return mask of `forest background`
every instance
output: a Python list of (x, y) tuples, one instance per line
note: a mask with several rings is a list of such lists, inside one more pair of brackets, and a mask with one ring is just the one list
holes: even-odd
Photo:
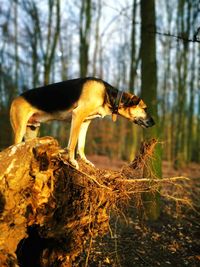
[[(190, 162), (200, 162), (200, 4), (199, 0), (181, 0), (177, 1), (153, 0), (111, 0), (107, 1), (101, 0), (66, 1), (60, 0), (0, 0), (0, 148), (2, 149), (12, 144), (12, 133), (9, 121), (9, 107), (13, 98), (27, 89), (72, 78), (90, 76), (101, 78), (119, 89), (142, 96), (147, 103), (156, 121), (156, 126), (149, 130), (144, 130), (119, 117), (115, 124), (110, 118), (92, 121), (88, 134), (86, 148), (86, 153), (105, 155), (117, 159), (132, 160), (137, 152), (142, 140), (151, 137), (158, 138), (162, 148), (158, 153), (160, 157), (172, 163), (174, 167), (178, 168)], [(51, 135), (58, 139), (62, 146), (66, 146), (68, 141), (70, 122), (55, 122), (42, 126), (41, 135)]]

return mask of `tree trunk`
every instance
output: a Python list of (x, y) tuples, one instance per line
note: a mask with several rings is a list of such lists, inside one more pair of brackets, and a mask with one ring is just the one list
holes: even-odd
[[(142, 21), (141, 30), (141, 58), (142, 62), (141, 66), (142, 74), (142, 97), (146, 103), (150, 112), (155, 120), (157, 125), (149, 129), (144, 130), (143, 133), (144, 139), (147, 140), (151, 138), (159, 138), (159, 126), (157, 110), (157, 76), (156, 53), (156, 45), (155, 34), (156, 30), (155, 19), (155, 4), (154, 0), (141, 0), (141, 17)], [(160, 211), (159, 198), (158, 194), (154, 195), (150, 194), (144, 194), (144, 203), (146, 207), (146, 213), (149, 219), (154, 220), (158, 218)], [(153, 173), (146, 168), (144, 168), (144, 177), (151, 177), (155, 176), (157, 177), (161, 177), (161, 148), (158, 146), (155, 151), (154, 159), (150, 159), (152, 165)]]
[(91, 0), (84, 0), (86, 1), (82, 1), (81, 5), (80, 18), (80, 40), (79, 55), (80, 71), (80, 75), (81, 77), (85, 77), (86, 76), (88, 71), (89, 53), (89, 41), (91, 25)]
[[(177, 114), (178, 114), (177, 118), (177, 122), (176, 137), (175, 135), (176, 141), (175, 145), (174, 166), (176, 168), (178, 168), (185, 164), (187, 156), (186, 154), (187, 150), (186, 133), (186, 108), (187, 98), (186, 89), (187, 85), (188, 67), (188, 55), (189, 43), (184, 41), (183, 43), (177, 42), (177, 60), (178, 82), (177, 80), (178, 85), (178, 89)], [(190, 20), (190, 10), (188, 10), (188, 17), (185, 23), (186, 14), (185, 13), (187, 8), (186, 1), (180, 1), (178, 7), (177, 22), (178, 30), (185, 38), (189, 38)]]
[(53, 11), (54, 1), (50, 0), (49, 1), (49, 15), (47, 40), (47, 44), (45, 53), (44, 58), (44, 84), (49, 84), (50, 74), (54, 57), (55, 55), (55, 49), (58, 42), (60, 30), (60, 0), (56, 0), (55, 2), (56, 14), (56, 22), (55, 31), (53, 35), (52, 32), (52, 21)]
[[(134, 93), (134, 89), (136, 73), (136, 45), (135, 41), (136, 29), (135, 18), (136, 20), (137, 5), (136, 0), (133, 0), (132, 7), (132, 19), (131, 38), (131, 42), (130, 40), (131, 46), (130, 65), (129, 84), (129, 89), (132, 94)], [(126, 124), (127, 134), (126, 132), (125, 147), (125, 152), (127, 156), (127, 160), (132, 161), (135, 156), (136, 156), (137, 144), (141, 142), (138, 142), (138, 132), (136, 126), (132, 124), (130, 126), (130, 122), (127, 122)]]
[(15, 41), (15, 84), (16, 88), (14, 94), (15, 95), (17, 95), (19, 79), (18, 75), (19, 69), (19, 61), (18, 44), (18, 0), (16, 0), (14, 6), (14, 25)]
[[(198, 86), (198, 110), (197, 119), (196, 136), (196, 141), (197, 157), (196, 155), (197, 162), (200, 162), (200, 79), (198, 79), (197, 88)], [(199, 54), (198, 52), (199, 58), (198, 56), (199, 65), (198, 72), (199, 78), (200, 76), (200, 48), (199, 50)]]
[(102, 0), (98, 0), (97, 5), (97, 14), (95, 30), (95, 43), (93, 59), (93, 74), (94, 78), (99, 72), (97, 72), (97, 68), (98, 56), (100, 49), (99, 50), (100, 44), (99, 31), (100, 21), (102, 9)]
[(188, 131), (187, 136), (188, 136), (187, 141), (187, 162), (190, 162), (192, 159), (192, 154), (194, 139), (195, 139), (194, 136), (194, 91), (195, 73), (195, 64), (196, 60), (195, 53), (195, 44), (193, 44), (192, 55), (192, 62), (191, 71), (191, 75), (190, 80), (191, 78), (190, 85), (190, 96), (188, 120), (188, 128), (187, 126)]

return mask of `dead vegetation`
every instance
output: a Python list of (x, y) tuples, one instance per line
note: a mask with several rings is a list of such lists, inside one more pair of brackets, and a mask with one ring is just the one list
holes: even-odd
[[(54, 138), (46, 137), (12, 146), (0, 153), (0, 213), (1, 217), (0, 224), (0, 266), (39, 266), (43, 267), (58, 266), (80, 266), (80, 255), (86, 253), (84, 266), (87, 266), (93, 240), (98, 237), (104, 235), (110, 231), (110, 213), (126, 216), (124, 211), (129, 202), (142, 209), (141, 192), (157, 192), (160, 188), (161, 184), (165, 183), (180, 188), (179, 179), (183, 182), (188, 178), (178, 177), (161, 179), (150, 179), (142, 176), (142, 170), (147, 161), (147, 158), (152, 156), (157, 141), (153, 140), (148, 144), (143, 144), (139, 156), (129, 165), (125, 165), (120, 171), (102, 170), (91, 167), (79, 160), (80, 170), (75, 169), (67, 163), (65, 155)], [(188, 204), (193, 207), (187, 195), (184, 200), (176, 194), (172, 199), (178, 203)], [(169, 196), (168, 191), (163, 192), (164, 196)]]

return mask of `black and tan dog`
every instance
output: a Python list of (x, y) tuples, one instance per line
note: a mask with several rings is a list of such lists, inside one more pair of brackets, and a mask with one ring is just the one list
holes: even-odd
[(143, 100), (136, 96), (128, 93), (122, 93), (101, 79), (93, 78), (79, 78), (49, 85), (26, 91), (14, 100), (11, 105), (10, 114), (10, 118), (15, 137), (15, 144), (27, 139), (33, 138), (37, 136), (39, 127), (42, 122), (53, 120), (65, 120), (70, 112), (72, 113), (72, 118), (70, 134), (68, 146), (68, 161), (78, 169), (78, 165), (74, 153), (77, 142), (78, 143), (77, 152), (82, 159), (88, 163), (90, 163), (86, 158), (84, 152), (85, 140), (88, 127), (92, 119), (99, 117), (103, 117), (107, 115), (112, 115), (114, 120), (117, 114), (118, 114), (143, 127), (150, 127), (154, 125), (154, 121), (147, 112), (147, 107)]

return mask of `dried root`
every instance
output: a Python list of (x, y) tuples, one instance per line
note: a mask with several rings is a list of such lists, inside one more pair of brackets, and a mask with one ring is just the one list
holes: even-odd
[[(24, 240), (29, 237), (29, 233), (32, 228), (37, 232), (38, 237), (43, 246), (40, 251), (38, 261), (41, 266), (50, 266), (54, 263), (57, 266), (78, 266), (77, 262), (80, 254), (88, 247), (97, 236), (103, 235), (109, 231), (110, 212), (115, 212), (123, 214), (124, 206), (128, 204), (129, 200), (133, 199), (136, 206), (141, 204), (140, 197), (142, 192), (158, 192), (162, 183), (175, 183), (180, 179), (185, 181), (188, 179), (181, 177), (176, 177), (162, 180), (143, 178), (142, 174), (142, 170), (148, 159), (152, 154), (157, 141), (153, 140), (148, 144), (144, 145), (138, 157), (129, 165), (124, 166), (120, 172), (96, 169), (79, 160), (80, 170), (75, 169), (67, 163), (63, 155), (60, 151), (57, 141), (52, 138), (40, 138), (13, 146), (0, 153), (0, 213), (1, 217), (0, 226), (1, 237), (0, 238), (0, 266), (16, 266), (17, 259), (19, 262), (23, 256), (21, 252)], [(164, 192), (165, 196), (168, 192)], [(11, 261), (13, 265), (9, 265)]]

